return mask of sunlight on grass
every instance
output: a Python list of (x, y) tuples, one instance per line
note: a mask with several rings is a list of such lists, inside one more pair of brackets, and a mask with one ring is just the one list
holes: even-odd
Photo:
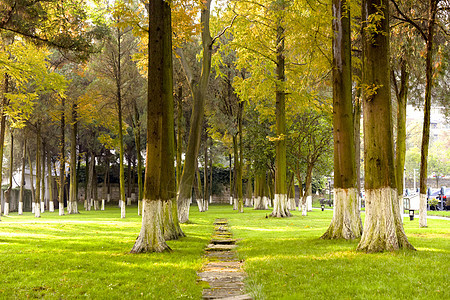
[(213, 221), (217, 218), (227, 218), (234, 236), (238, 241), (238, 255), (245, 263), (247, 291), (256, 299), (410, 299), (450, 299), (449, 289), (445, 285), (442, 277), (450, 268), (450, 220), (428, 219), (429, 228), (418, 228), (417, 220), (409, 222), (405, 219), (405, 230), (410, 240), (418, 251), (401, 251), (390, 253), (367, 254), (355, 251), (358, 241), (323, 240), (318, 239), (328, 226), (332, 217), (332, 211), (314, 211), (304, 218), (300, 212), (294, 211), (293, 217), (284, 219), (264, 218), (270, 211), (255, 211), (247, 207), (242, 215), (228, 206), (211, 205), (208, 212), (200, 213), (192, 206), (190, 216), (190, 223), (181, 225), (187, 237), (167, 243), (174, 251), (167, 253), (129, 254), (140, 229), (141, 220), (135, 207), (127, 208), (127, 218), (122, 220), (118, 207), (107, 207), (106, 211), (82, 212), (78, 215), (60, 216), (46, 212), (37, 221), (30, 212), (22, 216), (13, 213), (8, 217), (2, 217), (0, 224), (0, 299), (42, 298), (47, 299), (76, 299), (80, 298), (101, 299), (200, 299), (203, 286), (197, 283), (197, 272), (206, 261), (203, 257), (204, 249), (209, 242), (214, 229)]

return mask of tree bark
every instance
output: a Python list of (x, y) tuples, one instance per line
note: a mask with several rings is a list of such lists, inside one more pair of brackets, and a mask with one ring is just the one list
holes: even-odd
[(35, 200), (35, 217), (40, 217), (41, 210), (40, 205), (40, 194), (41, 172), (41, 129), (40, 124), (41, 123), (37, 122), (36, 127), (37, 132), (36, 137), (36, 179)]
[(334, 159), (334, 185), (335, 189), (333, 218), (329, 227), (322, 237), (324, 239), (352, 239), (359, 238), (362, 233), (362, 224), (358, 204), (357, 174), (356, 170), (355, 139), (354, 119), (352, 100), (351, 46), (350, 11), (347, 0), (333, 0), (333, 113)]
[(14, 131), (11, 127), (10, 130), (10, 137), (11, 141), (10, 150), (10, 159), (9, 164), (10, 162), (9, 171), (9, 186), (6, 192), (5, 193), (4, 214), (5, 215), (9, 215), (10, 206), (12, 193), (13, 177), (13, 172), (14, 152), (14, 136), (13, 131)]
[(77, 178), (76, 171), (77, 153), (76, 149), (77, 125), (78, 120), (77, 111), (77, 105), (75, 102), (72, 106), (72, 122), (71, 126), (70, 149), (70, 180), (69, 195), (68, 210), (68, 214), (76, 214), (78, 213), (76, 189), (76, 176)]
[[(285, 102), (285, 52), (285, 36), (284, 21), (282, 17), (277, 20), (276, 49), (276, 75), (277, 79), (276, 86), (276, 131), (277, 139), (275, 143), (276, 149), (275, 166), (275, 191), (273, 205), (272, 217), (287, 217), (292, 216), (287, 207), (286, 169), (286, 125)], [(278, 9), (280, 13), (283, 13), (285, 6), (285, 1), (281, 0)]]
[[(403, 191), (405, 187), (403, 185), (405, 163), (406, 143), (406, 117), (407, 97), (409, 74), (406, 68), (406, 62), (402, 57), (400, 64), (401, 69), (400, 80), (400, 88), (396, 89), (397, 107), (397, 133), (395, 158), (396, 168), (396, 172), (398, 199), (399, 203), (400, 213), (401, 215), (403, 212)], [(397, 86), (396, 79), (393, 75), (393, 81), (396, 88)]]
[(176, 147), (177, 145), (176, 164), (176, 169), (177, 189), (177, 191), (180, 185), (180, 182), (182, 170), (182, 162), (183, 140), (183, 127), (182, 123), (183, 119), (182, 96), (182, 86), (181, 84), (178, 88), (177, 99), (177, 140)]
[(60, 186), (59, 191), (59, 214), (60, 216), (64, 215), (64, 201), (65, 179), (65, 101), (64, 97), (60, 100), (62, 101), (61, 120), (60, 128), (61, 132), (60, 149), (60, 166), (59, 170), (60, 174), (59, 181)]
[(419, 227), (427, 227), (427, 202), (426, 204), (427, 180), (428, 175), (427, 171), (430, 128), (431, 102), (431, 94), (433, 82), (433, 42), (438, 0), (429, 0), (428, 24), (427, 29), (426, 54), (426, 81), (425, 92), (424, 115), (423, 130), (421, 150), (420, 179), (420, 193), (419, 216)]
[(0, 175), (0, 179), (2, 179), (3, 162), (4, 148), (4, 142), (6, 130), (6, 106), (7, 106), (9, 102), (6, 96), (6, 95), (9, 91), (9, 76), (6, 72), (4, 75), (3, 87), (3, 95), (1, 104), (0, 125), (0, 170), (1, 174)]
[[(132, 253), (149, 252), (161, 252), (170, 249), (166, 242), (165, 236), (178, 237), (183, 233), (177, 222), (178, 218), (176, 211), (176, 185), (174, 160), (173, 101), (172, 91), (173, 87), (172, 73), (171, 16), (170, 6), (168, 2), (161, 0), (149, 1), (149, 28), (148, 101), (147, 138), (148, 142), (146, 160), (145, 184), (143, 202), (143, 214), (141, 231), (131, 251)], [(168, 201), (172, 203), (172, 221), (169, 217), (164, 218), (164, 205), (168, 205)], [(175, 229), (176, 235), (169, 231)]]
[(49, 192), (49, 198), (48, 196), (49, 204), (49, 212), (54, 212), (54, 208), (53, 189), (53, 179), (51, 163), (52, 164), (50, 151), (48, 151), (47, 154), (47, 169), (48, 171), (47, 184)]
[(203, 24), (201, 36), (202, 36), (202, 46), (203, 52), (201, 78), (197, 81), (192, 77), (192, 72), (186, 62), (183, 55), (180, 56), (184, 70), (187, 76), (193, 99), (193, 106), (191, 118), (189, 136), (184, 165), (177, 196), (178, 208), (178, 215), (180, 223), (186, 223), (189, 219), (189, 207), (191, 200), (191, 194), (195, 171), (195, 162), (199, 152), (201, 133), (204, 115), (205, 98), (208, 85), (211, 67), (212, 45), (212, 41), (209, 24), (210, 20), (210, 10), (211, 0), (206, 0), (201, 12), (201, 23)]
[(362, 0), (363, 34), (363, 103), (364, 119), (365, 173), (366, 215), (362, 237), (357, 249), (366, 252), (372, 252), (393, 251), (401, 248), (414, 249), (409, 242), (404, 232), (398, 205), (395, 175), (391, 113), (389, 57), (389, 9), (387, 1), (377, 0)]
[(27, 147), (26, 143), (25, 130), (24, 133), (23, 139), (24, 138), (22, 145), (23, 149), (22, 150), (22, 165), (21, 180), (20, 191), (18, 209), (18, 213), (19, 215), (23, 215), (24, 197), (25, 179), (25, 173), (26, 155), (26, 151)]
[(46, 156), (46, 146), (45, 142), (42, 143), (43, 147), (42, 150), (42, 154), (41, 159), (42, 157), (41, 172), (41, 193), (40, 197), (41, 197), (40, 201), (41, 213), (44, 213), (45, 209), (45, 176)]

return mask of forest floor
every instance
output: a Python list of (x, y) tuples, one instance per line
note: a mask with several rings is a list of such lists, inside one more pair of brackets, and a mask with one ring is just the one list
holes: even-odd
[(83, 211), (79, 214), (60, 216), (56, 213), (45, 212), (41, 218), (35, 219), (30, 212), (18, 217), (17, 212), (0, 218), (0, 299), (42, 298), (47, 299), (75, 299), (79, 298), (98, 299), (201, 299), (205, 284), (198, 281), (197, 273), (206, 262), (204, 255), (214, 230), (214, 219), (226, 217), (234, 238), (238, 240), (236, 249), (239, 261), (244, 261), (243, 269), (248, 274), (244, 282), (246, 292), (254, 299), (450, 299), (447, 274), (450, 269), (450, 220), (428, 219), (428, 228), (418, 228), (418, 217), (414, 221), (404, 218), (405, 233), (418, 251), (401, 251), (390, 253), (367, 254), (355, 251), (358, 241), (332, 241), (319, 239), (328, 227), (332, 217), (332, 210), (314, 210), (304, 217), (297, 211), (293, 211), (293, 217), (284, 219), (265, 218), (271, 211), (255, 211), (251, 208), (245, 208), (244, 214), (233, 211), (231, 206), (210, 205), (209, 212), (199, 213), (195, 205), (191, 207), (190, 222), (181, 226), (187, 237), (168, 243), (174, 252), (143, 254), (129, 254), (140, 229), (140, 219), (135, 206), (127, 207), (127, 217), (120, 220), (120, 209), (108, 205), (106, 211)]

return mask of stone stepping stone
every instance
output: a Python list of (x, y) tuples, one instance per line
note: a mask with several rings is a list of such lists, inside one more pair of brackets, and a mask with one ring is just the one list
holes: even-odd
[(209, 244), (206, 249), (206, 251), (229, 251), (234, 249), (238, 246), (237, 245), (223, 244)]
[(235, 244), (237, 240), (232, 238), (231, 232), (229, 232), (228, 221), (225, 219), (216, 219), (214, 223), (215, 227), (215, 232), (210, 243), (205, 250), (205, 256), (209, 261), (198, 274), (200, 280), (209, 283), (209, 288), (203, 290), (203, 299), (247, 300), (252, 299), (249, 294), (245, 294), (245, 287), (243, 282), (246, 276), (245, 272), (242, 271), (242, 261), (239, 261), (234, 250), (238, 246)]
[(236, 239), (226, 238), (214, 238), (211, 240), (211, 244), (225, 244), (234, 245), (236, 243)]
[(212, 224), (217, 225), (227, 225), (228, 223), (227, 219), (216, 219), (214, 223)]

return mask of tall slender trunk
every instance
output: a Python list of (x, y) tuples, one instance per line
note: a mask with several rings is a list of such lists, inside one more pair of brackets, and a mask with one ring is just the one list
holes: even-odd
[(437, 5), (438, 0), (429, 0), (428, 25), (427, 30), (426, 53), (426, 81), (425, 92), (424, 115), (423, 130), (421, 150), (420, 179), (420, 193), (419, 216), (419, 227), (427, 227), (427, 199), (426, 195), (427, 187), (427, 178), (428, 176), (427, 171), (430, 128), (431, 102), (431, 94), (433, 82), (433, 44), (435, 21), (436, 21)]
[(131, 157), (131, 153), (128, 157), (127, 162), (128, 171), (127, 186), (127, 196), (126, 194), (127, 200), (131, 197), (132, 187), (132, 170)]
[(14, 131), (11, 127), (10, 130), (10, 138), (11, 142), (10, 147), (10, 152), (9, 179), (9, 186), (6, 192), (5, 193), (4, 214), (5, 215), (9, 215), (10, 206), (12, 194), (13, 176), (13, 171), (14, 153), (13, 148), (14, 150), (14, 136), (13, 131)]
[(72, 107), (72, 122), (71, 126), (70, 149), (70, 185), (69, 190), (68, 213), (70, 214), (74, 214), (78, 213), (76, 189), (76, 184), (77, 184), (76, 180), (77, 176), (76, 173), (77, 153), (76, 149), (77, 125), (78, 120), (77, 111), (77, 105), (75, 102)]
[(9, 76), (6, 72), (4, 75), (3, 86), (3, 95), (1, 104), (0, 119), (0, 179), (2, 179), (3, 162), (4, 148), (4, 143), (6, 128), (6, 108), (9, 102), (6, 96), (6, 95), (9, 91)]
[(186, 223), (189, 219), (189, 207), (191, 200), (191, 194), (195, 170), (195, 162), (199, 152), (200, 145), (201, 131), (203, 122), (206, 91), (208, 86), (211, 67), (212, 45), (212, 38), (210, 34), (210, 29), (209, 25), (210, 19), (210, 12), (211, 0), (206, 0), (201, 12), (202, 34), (202, 47), (203, 51), (201, 77), (197, 82), (193, 77), (192, 72), (186, 63), (182, 63), (187, 75), (193, 99), (193, 106), (190, 125), (191, 124), (188, 143), (186, 152), (185, 161), (178, 191), (177, 201), (178, 203), (178, 215), (180, 223)]
[(59, 204), (59, 216), (64, 215), (64, 201), (65, 179), (65, 99), (63, 98), (60, 100), (62, 101), (61, 120), (60, 128), (61, 132), (60, 149), (60, 156), (59, 181), (60, 186), (59, 187), (59, 198), (58, 196)]
[(229, 187), (230, 205), (234, 204), (233, 203), (233, 184), (232, 167), (232, 156), (230, 152), (229, 157)]
[(203, 179), (204, 183), (203, 189), (204, 187), (203, 200), (203, 207), (206, 212), (207, 204), (209, 196), (209, 192), (208, 175), (208, 137), (206, 136), (204, 148), (204, 175), (203, 173), (204, 181)]
[(36, 137), (36, 180), (35, 201), (35, 217), (40, 217), (41, 210), (40, 207), (40, 194), (41, 172), (41, 127), (39, 121), (38, 121), (36, 125), (37, 132)]
[(21, 180), (20, 188), (19, 201), (18, 214), (21, 215), (23, 214), (24, 202), (24, 198), (25, 178), (25, 173), (26, 155), (26, 151), (27, 147), (26, 143), (25, 132), (24, 133), (23, 139), (24, 138), (22, 145), (22, 161)]
[(238, 201), (238, 212), (242, 213), (244, 212), (244, 208), (243, 191), (242, 184), (243, 162), (243, 155), (242, 132), (242, 127), (243, 109), (244, 101), (243, 103), (242, 101), (238, 103), (238, 114), (237, 118), (238, 124), (238, 132), (239, 136), (238, 145), (239, 149), (238, 162), (237, 168), (238, 167), (237, 177), (238, 187), (237, 185)]
[(45, 185), (45, 176), (46, 156), (46, 143), (44, 142), (42, 143), (43, 147), (42, 150), (42, 154), (41, 159), (42, 157), (41, 172), (41, 200), (40, 198), (41, 204), (40, 202), (41, 209), (41, 213), (44, 213), (45, 209)]
[[(275, 190), (273, 202), (273, 210), (271, 214), (272, 217), (288, 217), (292, 215), (287, 208), (286, 168), (286, 124), (285, 101), (285, 38), (284, 19), (281, 15), (277, 21), (276, 45), (276, 75), (277, 79), (276, 86), (276, 132), (277, 138), (275, 144), (276, 149), (275, 162)], [(284, 0), (278, 2), (278, 11), (283, 14), (286, 4)]]
[(401, 248), (414, 249), (408, 240), (404, 231), (398, 206), (394, 164), (391, 97), (389, 62), (389, 9), (388, 2), (381, 0), (362, 0), (363, 36), (363, 81), (364, 141), (365, 155), (364, 159), (366, 203), (366, 214), (363, 233), (357, 249), (367, 252), (395, 251)]
[(181, 160), (183, 148), (183, 130), (182, 119), (183, 115), (182, 98), (182, 85), (179, 85), (178, 89), (177, 98), (177, 139), (176, 144), (177, 148), (176, 161), (176, 168), (177, 190), (180, 186), (180, 182), (182, 170), (182, 160)]
[(29, 148), (27, 148), (27, 154), (29, 167), (30, 173), (30, 183), (32, 198), (32, 213), (36, 212), (35, 211), (35, 208), (36, 198), (34, 184), (34, 177), (33, 170), (32, 159)]
[(142, 121), (138, 120), (138, 116), (137, 109), (135, 111), (136, 115), (137, 123), (135, 130), (135, 137), (137, 156), (137, 169), (138, 189), (138, 207), (140, 207), (141, 202), (143, 195), (143, 191), (142, 172), (142, 158), (140, 150), (141, 148), (141, 140), (140, 136), (141, 128), (141, 122)]
[(406, 68), (406, 61), (402, 58), (400, 64), (401, 69), (400, 80), (400, 88), (397, 87), (397, 80), (392, 72), (393, 81), (395, 88), (397, 99), (397, 133), (395, 158), (396, 168), (396, 180), (400, 214), (404, 213), (403, 212), (403, 191), (405, 187), (403, 185), (405, 163), (406, 143), (406, 116), (407, 96), (408, 88), (409, 74)]
[(194, 191), (196, 199), (197, 204), (198, 206), (199, 212), (203, 212), (205, 211), (204, 207), (202, 191), (202, 187), (200, 174), (198, 168), (196, 170), (196, 176), (194, 180)]
[[(354, 118), (359, 119), (359, 115), (354, 116), (352, 101), (351, 45), (350, 12), (347, 0), (333, 0), (333, 115), (334, 157), (334, 189), (335, 193), (334, 202), (333, 218), (329, 227), (322, 237), (325, 239), (352, 239), (359, 238), (362, 233), (362, 225), (358, 203), (358, 186), (357, 181), (355, 135), (356, 134)], [(357, 114), (358, 109), (354, 110)], [(359, 129), (357, 135), (359, 138)]]
[(51, 164), (51, 156), (50, 151), (47, 151), (47, 173), (48, 171), (47, 184), (49, 193), (48, 194), (49, 212), (54, 212), (54, 208), (53, 189), (53, 178)]

